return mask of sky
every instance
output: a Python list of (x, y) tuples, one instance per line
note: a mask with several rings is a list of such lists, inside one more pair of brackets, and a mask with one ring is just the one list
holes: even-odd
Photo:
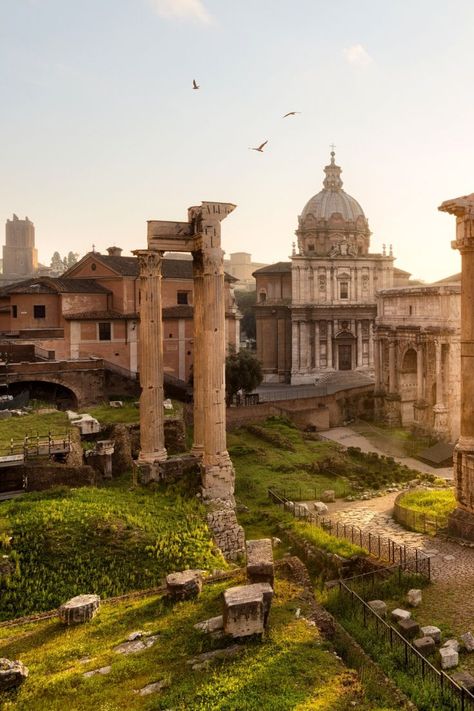
[[(250, 251), (254, 260), (267, 263), (289, 259), (298, 217), (307, 201), (321, 189), (331, 143), (336, 144), (336, 162), (343, 168), (344, 189), (361, 203), (372, 230), (372, 251), (392, 243), (397, 266), (428, 282), (459, 271), (459, 255), (449, 247), (454, 235), (454, 218), (436, 210), (442, 200), (474, 192), (474, 91), (474, 3), (468, 0), (233, 0), (0, 0), (0, 219), (3, 223), (14, 214), (34, 220), (40, 261), (48, 265), (53, 251), (86, 253), (94, 245), (99, 252), (114, 244), (127, 251), (145, 247), (147, 219), (186, 220), (187, 208), (204, 200), (230, 202), (238, 206), (222, 225), (225, 252)], [(268, 140), (263, 154), (247, 150)], [(287, 111), (301, 111), (295, 117), (281, 118)], [(201, 89), (192, 90), (193, 78)]]

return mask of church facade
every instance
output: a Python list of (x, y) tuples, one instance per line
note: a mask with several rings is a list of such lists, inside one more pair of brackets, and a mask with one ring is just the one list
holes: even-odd
[(256, 316), (257, 330), (257, 354), (263, 365), (265, 382), (288, 382), (292, 384), (314, 384), (325, 374), (337, 371), (358, 371), (373, 375), (375, 368), (374, 330), (377, 307), (376, 291), (408, 283), (409, 273), (394, 269), (392, 249), (378, 253), (370, 253), (370, 231), (368, 221), (359, 203), (342, 189), (341, 167), (335, 164), (335, 155), (332, 151), (330, 163), (324, 169), (323, 189), (309, 200), (298, 218), (297, 239), (290, 262), (281, 262), (255, 271), (257, 294)]

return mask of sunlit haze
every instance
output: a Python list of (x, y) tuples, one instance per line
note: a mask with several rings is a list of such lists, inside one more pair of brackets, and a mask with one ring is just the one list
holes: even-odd
[[(450, 249), (454, 220), (436, 209), (443, 200), (474, 191), (473, 136), (474, 4), (468, 0), (396, 2), (340, 0), (253, 0), (0, 0), (0, 70), (2, 155), (0, 173), (0, 216), (2, 224), (14, 213), (34, 220), (40, 261), (48, 265), (53, 252), (103, 250), (114, 243), (128, 251), (146, 245), (146, 219), (186, 219), (186, 207), (207, 199), (237, 203), (238, 208), (223, 226), (224, 250), (251, 252), (255, 261), (271, 262), (288, 258), (299, 214), (310, 197), (322, 188), (323, 168), (329, 161), (330, 144), (334, 141), (345, 190), (362, 204), (372, 230), (372, 251), (381, 251), (382, 243), (393, 244), (396, 265), (427, 281), (459, 271), (459, 255)], [(269, 140), (263, 153), (247, 150)], [(302, 112), (283, 119), (288, 111)], [(201, 87), (193, 91), (193, 78)]]

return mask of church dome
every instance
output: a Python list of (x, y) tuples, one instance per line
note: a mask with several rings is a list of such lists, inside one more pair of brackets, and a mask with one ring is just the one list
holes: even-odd
[(365, 217), (362, 207), (356, 200), (342, 189), (341, 168), (335, 164), (335, 154), (333, 150), (331, 153), (331, 163), (325, 169), (326, 177), (323, 184), (324, 188), (307, 202), (300, 217), (302, 222), (310, 213), (317, 219), (324, 219), (329, 220), (333, 214), (339, 213), (345, 221), (356, 221), (359, 216)]

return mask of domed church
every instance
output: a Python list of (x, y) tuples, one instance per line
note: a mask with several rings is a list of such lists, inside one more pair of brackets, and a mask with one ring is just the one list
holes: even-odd
[(397, 286), (407, 273), (393, 268), (393, 252), (369, 253), (371, 230), (361, 205), (343, 189), (340, 166), (336, 165), (334, 150), (329, 163), (324, 169), (323, 189), (307, 201), (299, 218), (291, 262), (280, 262), (255, 271), (257, 295), (256, 319), (257, 325), (257, 354), (263, 365), (265, 382), (289, 382), (293, 384), (313, 384), (326, 373), (355, 370), (374, 374), (374, 325), (376, 314), (376, 290), (393, 287), (395, 271)]

